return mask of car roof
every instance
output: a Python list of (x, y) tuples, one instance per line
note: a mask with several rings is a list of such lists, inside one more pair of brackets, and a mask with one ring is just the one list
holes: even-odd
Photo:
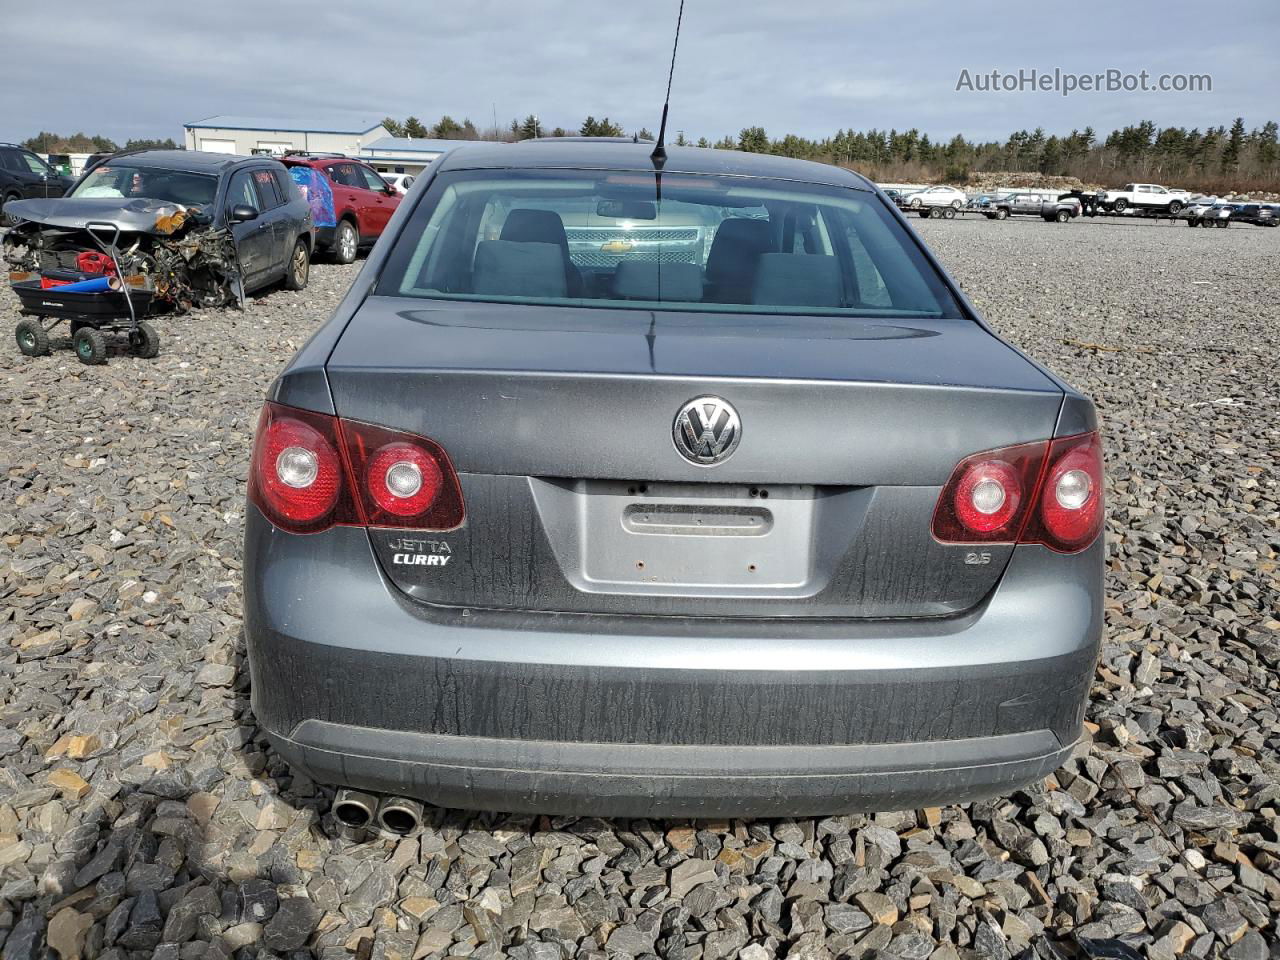
[[(635, 172), (653, 172), (652, 143), (618, 142), (614, 140), (563, 138), (562, 143), (547, 139), (512, 143), (478, 142), (446, 151), (434, 164), (439, 171), (481, 169), (596, 169)], [(720, 149), (672, 146), (667, 148), (667, 159), (662, 169), (664, 173), (705, 174), (781, 179), (866, 190), (875, 190), (870, 181), (854, 172), (832, 165), (771, 155)]]
[(188, 172), (217, 174), (226, 169), (248, 163), (270, 161), (268, 157), (246, 157), (230, 154), (180, 150), (149, 150), (108, 156), (103, 162), (108, 163), (117, 160), (136, 166), (151, 166)]

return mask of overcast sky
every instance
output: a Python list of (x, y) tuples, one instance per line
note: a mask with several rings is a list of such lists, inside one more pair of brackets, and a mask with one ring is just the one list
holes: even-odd
[[(571, 0), (458, 0), (448, 3), (118, 0), (108, 5), (71, 0), (54, 6), (3, 0), (4, 55), (0, 57), (0, 139), (23, 139), (39, 131), (103, 133), (120, 142), (140, 136), (181, 137), (181, 124), (216, 114), (291, 117), (303, 125), (322, 120), (417, 116), (429, 125), (445, 113), (485, 126), (534, 113), (546, 127), (575, 128), (586, 114), (611, 117), (629, 130), (658, 126), (678, 0), (608, 3)], [(824, 136), (839, 128), (918, 128), (936, 138), (958, 133), (996, 140), (1023, 126), (1060, 134), (1090, 124), (1100, 132), (1144, 119), (1187, 126), (1226, 124), (1240, 114), (1250, 128), (1280, 117), (1280, 1), (1220, 0), (1211, 4), (1117, 0), (1046, 4), (984, 0), (788, 0), (687, 0), (669, 128), (714, 139), (758, 123), (772, 135)], [(1211, 93), (956, 92), (962, 69), (973, 75), (1021, 68), (1075, 72), (1209, 73)]]

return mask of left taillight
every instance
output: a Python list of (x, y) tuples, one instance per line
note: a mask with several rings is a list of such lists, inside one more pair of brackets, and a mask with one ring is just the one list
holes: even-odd
[(274, 525), (293, 533), (315, 533), (336, 525), (374, 526), (437, 531), (459, 527), (464, 516), (462, 495), (457, 476), (444, 449), (428, 438), (267, 402), (264, 406), (255, 437), (248, 496)]

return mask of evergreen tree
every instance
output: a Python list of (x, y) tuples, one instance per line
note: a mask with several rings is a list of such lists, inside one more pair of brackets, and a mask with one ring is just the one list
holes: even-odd
[(405, 119), (403, 126), (403, 136), (417, 139), (420, 138), (424, 139), (430, 137), (430, 133), (417, 117), (411, 116)]

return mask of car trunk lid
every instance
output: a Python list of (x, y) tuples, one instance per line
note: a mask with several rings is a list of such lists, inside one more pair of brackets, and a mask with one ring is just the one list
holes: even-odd
[[(372, 298), (333, 351), (327, 370), (338, 415), (429, 436), (447, 449), (462, 479), (468, 518), (460, 530), (432, 535), (372, 530), (371, 539), (392, 581), (418, 600), (461, 606), (652, 615), (897, 617), (947, 615), (972, 607), (995, 585), (1012, 547), (971, 550), (935, 543), (928, 528), (939, 489), (959, 460), (973, 452), (1050, 437), (1063, 395), (1051, 378), (991, 334), (969, 321), (758, 316), (493, 305), (422, 304), (397, 298)], [(689, 462), (673, 444), (673, 420), (684, 403), (703, 394), (720, 397), (737, 409), (743, 438), (733, 455), (712, 468)]]

